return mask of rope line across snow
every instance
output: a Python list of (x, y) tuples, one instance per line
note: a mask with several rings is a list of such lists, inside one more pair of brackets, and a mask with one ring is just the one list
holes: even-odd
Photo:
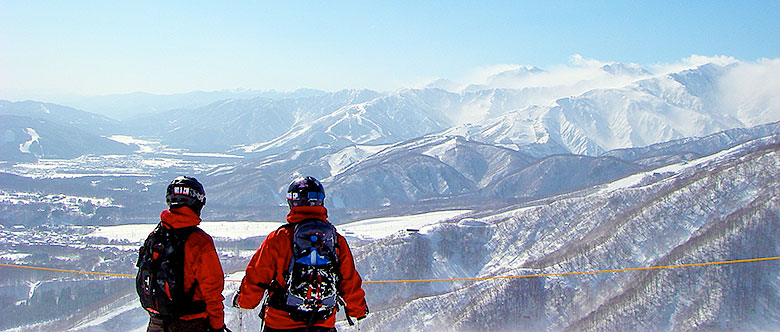
[[(602, 270), (571, 272), (549, 273), (522, 275), (499, 276), (464, 278), (432, 279), (404, 280), (393, 280), (363, 281), (364, 284), (382, 284), (405, 283), (438, 282), (471, 281), (478, 281), (502, 279), (530, 278), (541, 277), (568, 276), (609, 273), (643, 271), (679, 268), (720, 265), (780, 260), (780, 256), (775, 257), (770, 257), (746, 259), (724, 261), (671, 265), (629, 268)], [(4, 267), (35, 270), (80, 274), (129, 278), (134, 278), (135, 275), (126, 274), (95, 272), (52, 268), (29, 266), (14, 264), (4, 264), (0, 263), (0, 267)], [(224, 280), (228, 282), (239, 282), (242, 280)]]

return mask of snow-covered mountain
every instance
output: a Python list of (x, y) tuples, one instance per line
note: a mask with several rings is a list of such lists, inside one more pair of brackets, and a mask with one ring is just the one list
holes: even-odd
[(383, 206), (407, 205), (422, 201), (455, 198), (462, 196), (478, 197), (480, 189), (516, 170), (521, 169), (533, 162), (535, 158), (508, 149), (466, 140), (462, 137), (430, 136), (401, 143), (387, 148), (350, 166), (340, 173), (324, 181), (331, 190), (331, 203), (338, 208), (375, 208)]
[[(353, 249), (359, 269), (368, 280), (398, 280), (481, 277), (576, 272), (780, 256), (780, 242), (775, 235), (780, 224), (780, 184), (776, 175), (780, 172), (780, 136), (774, 135), (702, 158), (641, 173), (590, 190), (512, 206), (497, 211), (485, 210), (424, 229), (420, 234), (398, 235)], [(361, 324), (362, 331), (394, 331), (401, 327), (410, 331), (601, 331), (636, 330), (640, 331), (775, 330), (780, 324), (780, 275), (777, 261), (732, 265), (631, 272), (459, 282), (441, 282), (366, 285), (374, 315)]]
[[(550, 74), (536, 67), (520, 67), (495, 74), (488, 78), (492, 85), (452, 92), (436, 88), (406, 89), (388, 93), (381, 93), (365, 90), (345, 90), (331, 93), (293, 94), (277, 98), (228, 99), (199, 107), (162, 112), (133, 118), (123, 123), (131, 127), (122, 133), (131, 135), (157, 136), (168, 146), (198, 151), (245, 153), (264, 156), (326, 145), (338, 149), (355, 144), (392, 144), (441, 131), (449, 135), (459, 135), (485, 143), (500, 144), (538, 157), (564, 152), (596, 156), (609, 150), (642, 146), (692, 136), (703, 136), (727, 129), (753, 126), (780, 120), (780, 97), (769, 88), (738, 88), (742, 82), (770, 77), (777, 66), (761, 71), (749, 68), (753, 65), (735, 62), (727, 65), (708, 64), (678, 72), (656, 75), (632, 64), (610, 63), (594, 69), (592, 76), (558, 85), (550, 84)], [(25, 113), (44, 112), (57, 106), (27, 103)], [(83, 121), (82, 129), (104, 128), (110, 125)], [(74, 124), (72, 119), (84, 119), (84, 116), (60, 116), (57, 121)], [(6, 101), (0, 109), (7, 115), (8, 105), (23, 105)], [(769, 79), (768, 86), (776, 84)], [(514, 85), (507, 82), (523, 82)]]
[(122, 126), (120, 122), (101, 116), (60, 105), (30, 101), (18, 102), (11, 102), (0, 100), (0, 133), (3, 137), (0, 141), (0, 160), (7, 161), (35, 161), (39, 158), (74, 158), (87, 154), (125, 154), (133, 152), (137, 147), (113, 141), (102, 136), (121, 130)]
[[(556, 83), (554, 73), (531, 67), (513, 68), (456, 91), (452, 82), (440, 81), (430, 87), (382, 93), (366, 90), (228, 99), (200, 106), (157, 113), (119, 122), (64, 106), (34, 102), (0, 102), (0, 120), (4, 137), (0, 158), (0, 261), (97, 271), (132, 272), (134, 243), (84, 240), (84, 229), (57, 225), (154, 223), (163, 204), (164, 187), (175, 174), (195, 175), (205, 184), (209, 200), (203, 215), (208, 220), (283, 221), (285, 187), (295, 175), (313, 175), (325, 183), (330, 220), (350, 231), (358, 268), (366, 280), (422, 279), (569, 272), (778, 256), (778, 192), (780, 128), (779, 62), (754, 63), (729, 62), (655, 74), (631, 64), (599, 64), (583, 72), (596, 75)], [(777, 330), (780, 325), (778, 262), (592, 275), (474, 281), (365, 285), (373, 314), (360, 324), (363, 330), (462, 331), (543, 330), (547, 331), (636, 330), (644, 331)], [(14, 272), (0, 275), (0, 307), (14, 315), (1, 326), (25, 330), (115, 330), (130, 326), (142, 329), (144, 314), (135, 307), (132, 289), (118, 280), (52, 278), (49, 272)], [(254, 233), (250, 238), (218, 240), (227, 273), (240, 270), (261, 239)], [(383, 217), (406, 219), (398, 225), (415, 225), (420, 232), (387, 231), (376, 237), (360, 237), (350, 221), (372, 224)], [(237, 313), (228, 309), (228, 327), (237, 326)], [(433, 214), (457, 216), (443, 222)], [(42, 152), (40, 160), (26, 158)]]
[(222, 152), (233, 149), (237, 146), (273, 140), (285, 134), (296, 126), (301, 126), (333, 113), (348, 105), (358, 104), (377, 97), (378, 93), (368, 90), (343, 90), (338, 92), (301, 97), (272, 99), (263, 97), (247, 99), (228, 99), (193, 109), (182, 109), (131, 118), (128, 124), (134, 127), (134, 133), (161, 137), (165, 144), (175, 147), (182, 147), (197, 151), (218, 151)]
[(75, 127), (62, 126), (47, 120), (8, 115), (0, 115), (0, 132), (3, 136), (0, 142), (0, 153), (5, 161), (35, 161), (39, 158), (52, 158), (69, 159), (88, 154), (130, 154), (138, 148), (133, 145), (123, 144)]
[[(772, 93), (754, 97), (752, 112), (745, 112), (741, 109), (730, 109), (728, 104), (722, 102), (721, 82), (730, 72), (739, 68), (738, 63), (726, 67), (708, 63), (692, 70), (640, 80), (622, 88), (592, 90), (578, 96), (558, 99), (553, 106), (532, 106), (477, 123), (451, 128), (446, 133), (463, 135), (478, 141), (503, 144), (521, 150), (532, 148), (535, 154), (565, 150), (576, 154), (597, 155), (609, 150), (642, 146), (694, 136), (703, 136), (731, 128), (746, 127), (780, 120), (780, 104), (771, 101), (778, 99)], [(539, 152), (537, 144), (542, 144), (547, 147)]]
[(232, 90), (208, 91), (197, 91), (185, 93), (166, 94), (162, 95), (139, 92), (124, 94), (116, 94), (96, 96), (54, 96), (44, 99), (54, 103), (66, 105), (119, 120), (127, 120), (144, 114), (164, 112), (177, 109), (193, 109), (224, 100), (233, 99), (249, 99), (259, 97), (270, 99), (297, 98), (325, 94), (324, 91), (309, 89), (299, 89), (288, 92), (282, 92), (271, 90), (263, 91), (240, 89)]
[[(522, 81), (523, 85), (495, 84), (452, 92), (437, 88), (407, 89), (386, 93), (358, 90), (348, 90), (300, 98), (227, 100), (195, 109), (174, 111), (133, 120), (144, 128), (146, 134), (157, 133), (171, 146), (267, 155), (328, 145), (338, 149), (354, 144), (390, 144), (441, 131), (487, 143), (500, 144), (538, 156), (564, 152), (596, 156), (608, 150), (643, 146), (691, 136), (703, 136), (731, 128), (748, 127), (780, 120), (780, 98), (770, 89), (735, 89), (736, 82), (745, 80), (750, 65), (737, 62), (726, 65), (708, 64), (674, 73), (654, 75), (636, 65), (615, 63), (603, 65), (594, 72), (595, 77), (553, 86), (539, 78), (548, 73), (534, 67), (508, 70), (491, 76), (491, 82)], [(754, 78), (765, 77), (755, 73)]]
[[(61, 105), (32, 101), (12, 102), (4, 100), (0, 100), (0, 115), (9, 115), (44, 120), (50, 123), (62, 126), (73, 127), (90, 133), (103, 135), (114, 134), (122, 129), (122, 124), (118, 121), (110, 119), (106, 117)], [(67, 137), (62, 137), (62, 139), (67, 139)]]
[(712, 154), (758, 138), (780, 134), (780, 122), (775, 122), (749, 128), (736, 128), (703, 137), (692, 137), (640, 147), (627, 149), (618, 149), (607, 152), (602, 156), (611, 156), (622, 160), (634, 162), (649, 167), (658, 167), (680, 162), (688, 161), (703, 156)]
[(526, 200), (569, 192), (608, 182), (653, 167), (658, 167), (689, 160), (743, 143), (748, 140), (780, 133), (780, 122), (748, 129), (735, 129), (700, 138), (688, 138), (639, 148), (615, 150), (596, 157), (570, 154), (562, 154), (539, 158), (497, 145), (482, 143), (459, 136), (432, 135), (392, 145), (368, 146), (357, 145), (339, 150), (328, 147), (322, 147), (270, 156), (216, 169), (208, 175), (213, 194), (220, 201), (239, 203), (251, 201), (270, 206), (281, 204), (289, 179), (301, 174), (309, 174), (322, 180), (328, 190), (327, 206), (334, 209), (361, 210), (385, 209), (390, 211), (415, 205), (427, 206), (431, 204), (481, 204), (486, 201)]
[[(776, 69), (761, 70), (736, 62), (729, 64), (707, 64), (691, 69), (655, 76), (631, 64), (606, 64), (595, 69), (599, 76), (636, 80), (617, 88), (600, 88), (545, 104), (539, 102), (554, 95), (555, 85), (546, 85), (453, 92), (435, 88), (405, 89), (385, 94), (362, 89), (298, 96), (226, 100), (196, 108), (157, 113), (125, 122), (118, 122), (63, 106), (33, 102), (3, 103), (3, 113), (30, 117), (99, 134), (117, 133), (157, 140), (173, 154), (213, 152), (229, 156), (244, 155), (201, 174), (198, 166), (196, 174), (209, 181), (216, 209), (227, 211), (233, 206), (278, 206), (286, 182), (297, 174), (310, 174), (324, 180), (332, 190), (331, 209), (395, 208), (438, 200), (525, 199), (580, 189), (641, 169), (646, 161), (610, 160), (605, 151), (638, 147), (780, 120), (778, 97), (769, 89), (734, 89), (734, 82), (748, 82), (747, 78), (763, 77), (767, 86), (775, 86), (766, 73)], [(79, 154), (102, 153), (128, 154), (127, 146), (90, 139), (88, 144), (78, 135), (60, 130), (58, 145), (64, 153), (49, 153), (48, 157), (72, 157)], [(47, 138), (33, 126), (19, 125), (5, 132), (5, 160), (31, 157), (41, 141), (32, 136)], [(492, 80), (528, 80), (551, 74), (530, 66), (492, 75)], [(589, 80), (583, 79), (566, 85), (570, 87)], [(360, 191), (368, 191), (373, 194), (360, 197)], [(242, 182), (243, 191), (234, 185)]]
[[(780, 135), (776, 133), (738, 143), (729, 143), (732, 147), (665, 166), (651, 168), (586, 190), (493, 208), (484, 207), (394, 218), (374, 219), (336, 226), (351, 237), (352, 251), (364, 280), (375, 281), (537, 275), (711, 262), (780, 256), (780, 241), (775, 235), (780, 223), (780, 179)], [(359, 324), (362, 331), (584, 331), (602, 330), (677, 331), (725, 330), (770, 331), (780, 327), (780, 266), (777, 260), (759, 262), (638, 271), (470, 281), (438, 281), (418, 283), (364, 284), (372, 314)], [(0, 286), (0, 292), (10, 299), (22, 298), (25, 306), (49, 306), (49, 311), (37, 314), (59, 318), (21, 327), (29, 331), (63, 330), (94, 331), (110, 328), (142, 331), (146, 317), (132, 294), (131, 279), (78, 281), (63, 279), (27, 285)], [(57, 244), (56, 261), (76, 263), (76, 268), (132, 273), (132, 257), (144, 225), (137, 225), (139, 235), (115, 234), (111, 242), (76, 240), (93, 232), (90, 228), (42, 228), (37, 238), (46, 239), (46, 245), (15, 244), (14, 255), (4, 249), (0, 259), (15, 257), (20, 261), (33, 261), (43, 256), (25, 254)], [(254, 249), (218, 241), (218, 250), (229, 274), (242, 268)], [(240, 312), (226, 305), (226, 323), (229, 328), (257, 329), (260, 323), (253, 312)], [(655, 152), (714, 140), (717, 136), (656, 146)], [(12, 244), (30, 236), (23, 232), (0, 231)], [(228, 300), (242, 276), (230, 274), (225, 293)], [(12, 321), (20, 322), (34, 313), (19, 306)], [(218, 238), (234, 236), (215, 223), (213, 232)], [(74, 259), (86, 255), (100, 255), (101, 260)], [(251, 237), (258, 232), (248, 232), (239, 236)], [(418, 232), (402, 231), (412, 225)], [(120, 242), (129, 236), (136, 242)], [(350, 330), (341, 321), (340, 330)], [(79, 306), (79, 298), (90, 302)], [(275, 225), (262, 225), (267, 231)]]

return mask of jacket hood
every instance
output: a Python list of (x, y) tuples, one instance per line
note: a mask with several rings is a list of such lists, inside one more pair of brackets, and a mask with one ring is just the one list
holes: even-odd
[(181, 228), (193, 226), (197, 226), (201, 221), (200, 217), (191, 209), (185, 206), (184, 207), (174, 208), (162, 211), (160, 217), (161, 220), (164, 225), (169, 228)]
[(303, 220), (312, 219), (318, 219), (328, 223), (327, 216), (327, 209), (322, 206), (295, 206), (297, 207), (292, 207), (290, 211), (287, 216), (287, 221), (290, 223), (296, 223)]

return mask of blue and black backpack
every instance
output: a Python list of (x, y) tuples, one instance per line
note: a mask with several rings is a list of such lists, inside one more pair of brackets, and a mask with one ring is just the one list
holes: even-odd
[(291, 318), (311, 325), (318, 321), (324, 320), (333, 315), (339, 302), (337, 286), (340, 280), (339, 265), (337, 254), (337, 237), (335, 227), (327, 222), (315, 219), (311, 219), (292, 224), (288, 224), (281, 227), (293, 227), (292, 253), (288, 268), (284, 274), (286, 287), (274, 290), (270, 303), (271, 306), (288, 312)]

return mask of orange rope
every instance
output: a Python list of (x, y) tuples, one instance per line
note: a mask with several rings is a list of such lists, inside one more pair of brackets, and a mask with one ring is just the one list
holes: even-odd
[(579, 275), (609, 273), (666, 269), (702, 266), (719, 265), (776, 260), (780, 260), (780, 257), (772, 257), (748, 259), (724, 261), (687, 264), (630, 268), (576, 272), (551, 273), (524, 275), (500, 276), (464, 278), (440, 279), (408, 280), (369, 281), (365, 281), (362, 283), (373, 284), (400, 283), (432, 282), (455, 281), (478, 281), (498, 279), (505, 279), (526, 278), (541, 277), (564, 276)]
[[(525, 275), (499, 276), (464, 278), (434, 279), (404, 280), (364, 281), (363, 284), (380, 284), (403, 283), (440, 282), (467, 281), (478, 281), (500, 279), (531, 278), (538, 277), (566, 276), (609, 273), (639, 271), (703, 266), (722, 265), (730, 264), (780, 260), (780, 256), (776, 257), (771, 257), (747, 259), (725, 261), (672, 265), (631, 268), (574, 272), (549, 273)], [(39, 267), (0, 263), (0, 267), (6, 267), (47, 271), (80, 274), (134, 278), (136, 275), (125, 274), (94, 272), (62, 269)], [(240, 282), (240, 280), (225, 280), (228, 282)]]
[(104, 276), (127, 277), (135, 277), (135, 275), (122, 274), (110, 273), (94, 272), (84, 271), (71, 270), (51, 268), (40, 267), (28, 266), (12, 264), (4, 264), (0, 263), (0, 267), (8, 267), (26, 269), (47, 271), (79, 274), (98, 275)]

